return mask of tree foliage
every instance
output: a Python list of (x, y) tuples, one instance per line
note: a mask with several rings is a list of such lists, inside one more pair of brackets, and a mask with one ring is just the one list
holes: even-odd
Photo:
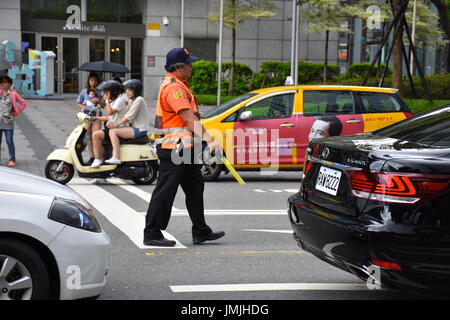
[[(232, 54), (228, 92), (229, 95), (232, 95), (234, 90), (236, 49), (236, 32), (243, 21), (251, 19), (269, 18), (275, 15), (275, 11), (278, 7), (270, 1), (264, 0), (224, 0), (224, 26), (227, 28), (232, 30), (232, 47), (231, 45)], [(210, 12), (206, 20), (207, 23), (216, 23), (220, 21), (220, 0), (216, 0), (216, 3), (212, 12)]]
[[(253, 0), (224, 0), (224, 26), (229, 29), (239, 30), (239, 24), (245, 20), (263, 18), (270, 18), (275, 14), (274, 11), (278, 7), (269, 1), (265, 0), (261, 1)], [(210, 12), (206, 20), (207, 23), (215, 23), (220, 21), (220, 0), (216, 0), (216, 3), (213, 8), (213, 12)]]

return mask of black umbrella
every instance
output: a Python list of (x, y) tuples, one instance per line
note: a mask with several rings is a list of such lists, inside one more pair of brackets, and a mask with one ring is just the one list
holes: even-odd
[(92, 62), (88, 62), (83, 64), (79, 67), (79, 70), (98, 72), (107, 72), (124, 73), (128, 73), (130, 72), (128, 68), (121, 64), (109, 62), (107, 61), (96, 61)]

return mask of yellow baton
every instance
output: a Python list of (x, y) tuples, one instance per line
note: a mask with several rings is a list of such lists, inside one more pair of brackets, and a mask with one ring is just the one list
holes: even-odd
[(223, 163), (232, 174), (237, 181), (240, 185), (244, 185), (245, 183), (238, 173), (236, 171), (234, 168), (227, 159), (226, 157), (222, 157), (221, 160)]

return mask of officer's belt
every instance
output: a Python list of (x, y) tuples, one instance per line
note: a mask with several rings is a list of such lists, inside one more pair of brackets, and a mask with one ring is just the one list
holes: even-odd
[(180, 133), (191, 132), (187, 127), (177, 127), (173, 128), (156, 128), (152, 130), (150, 130), (154, 133), (159, 135), (170, 134)]

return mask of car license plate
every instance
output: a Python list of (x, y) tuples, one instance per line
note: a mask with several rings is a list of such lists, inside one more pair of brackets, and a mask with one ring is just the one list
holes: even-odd
[(316, 182), (316, 189), (331, 195), (335, 196), (337, 193), (342, 172), (337, 170), (332, 169), (324, 166), (321, 166)]

